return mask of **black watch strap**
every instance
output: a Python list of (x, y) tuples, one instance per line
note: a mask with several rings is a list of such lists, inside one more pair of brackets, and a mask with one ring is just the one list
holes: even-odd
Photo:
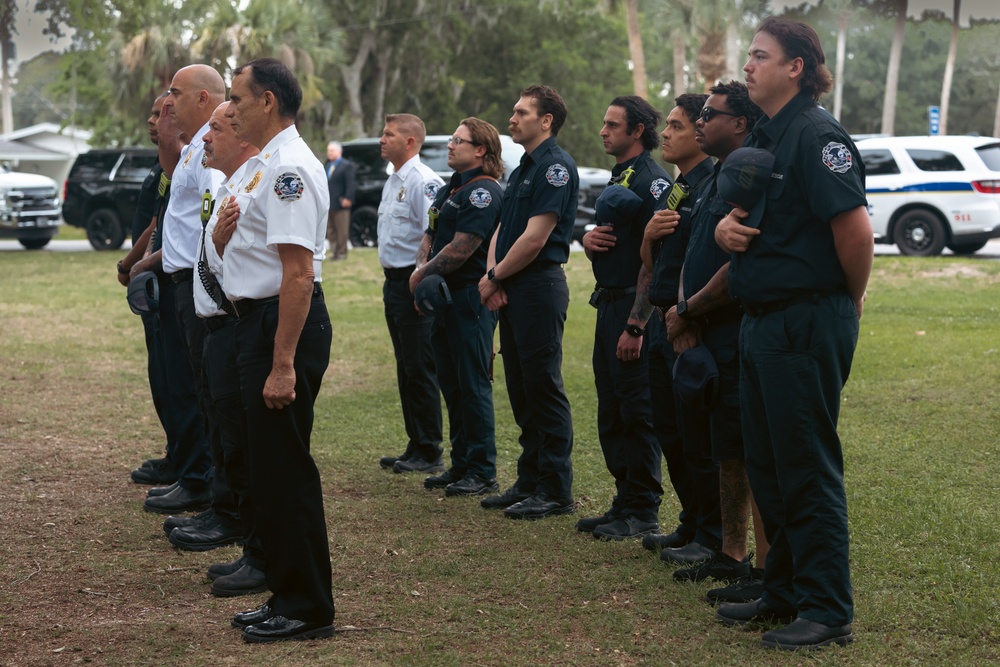
[(646, 333), (644, 329), (636, 325), (632, 324), (628, 324), (626, 328), (626, 332), (631, 336), (637, 338), (642, 336)]

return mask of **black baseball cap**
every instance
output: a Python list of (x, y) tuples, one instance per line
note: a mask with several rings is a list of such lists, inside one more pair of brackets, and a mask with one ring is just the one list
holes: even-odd
[(770, 182), (775, 160), (772, 154), (760, 148), (741, 147), (728, 155), (725, 159), (717, 177), (717, 189), (721, 198), (729, 204), (751, 213), (741, 224), (750, 227), (759, 227), (762, 218), (766, 200), (765, 193)]
[(628, 220), (634, 213), (640, 209), (643, 203), (642, 198), (630, 189), (619, 184), (614, 184), (606, 187), (595, 203), (595, 222), (599, 225), (614, 225), (617, 219)]
[(678, 356), (672, 370), (673, 388), (682, 403), (690, 406), (713, 407), (719, 401), (719, 374), (716, 362), (710, 350), (703, 344), (683, 351)]
[(437, 274), (431, 274), (421, 280), (414, 293), (415, 302), (424, 314), (438, 314), (447, 310), (452, 304), (452, 298), (450, 290), (444, 278)]

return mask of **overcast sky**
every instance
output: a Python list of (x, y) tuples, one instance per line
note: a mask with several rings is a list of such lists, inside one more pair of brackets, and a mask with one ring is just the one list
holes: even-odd
[[(54, 45), (42, 32), (45, 23), (44, 18), (27, 9), (34, 6), (34, 0), (18, 0), (17, 5), (16, 25), (19, 35), (14, 38), (17, 45), (17, 63), (29, 60), (43, 51), (55, 49), (60, 50), (68, 46), (68, 39)], [(967, 27), (970, 16), (977, 18), (1000, 18), (1000, 2), (996, 0), (962, 0), (961, 19), (963, 27)], [(918, 17), (928, 8), (941, 10), (949, 16), (953, 8), (953, 0), (909, 0), (910, 17)], [(796, 6), (802, 1), (772, 0), (772, 6), (776, 12), (789, 5)], [(816, 0), (812, 0), (812, 4), (817, 4)]]

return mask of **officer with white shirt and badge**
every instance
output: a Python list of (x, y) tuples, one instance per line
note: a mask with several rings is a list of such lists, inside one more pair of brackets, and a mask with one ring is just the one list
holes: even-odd
[[(204, 194), (216, 192), (223, 174), (206, 166), (202, 139), (213, 111), (225, 99), (225, 84), (217, 71), (206, 65), (195, 64), (180, 69), (174, 76), (161, 112), (169, 116), (188, 144), (180, 153), (179, 161), (171, 174), (171, 196), (163, 220), (162, 268), (166, 278), (165, 301), (175, 303), (176, 322), (162, 322), (171, 315), (161, 313), (161, 324), (166, 328), (179, 328), (186, 354), (176, 353), (177, 347), (167, 347), (166, 366), (176, 373), (181, 366), (190, 366), (203, 419), (211, 419), (205, 389), (200, 379), (205, 331), (204, 323), (195, 315), (192, 282), (201, 227), (201, 214)], [(203, 420), (190, 420), (180, 433), (175, 462), (179, 479), (176, 487), (165, 492), (152, 489), (144, 504), (148, 511), (167, 514), (208, 509), (212, 501), (211, 478), (212, 463)]]
[(330, 320), (320, 284), (329, 199), (324, 169), (293, 125), (302, 99), (301, 87), (290, 70), (277, 59), (263, 58), (236, 68), (226, 115), (239, 138), (261, 148), (259, 154), (249, 160), (235, 198), (221, 210), (212, 238), (223, 259), (223, 289), (238, 318), (235, 332), (240, 391), (246, 418), (250, 464), (250, 488), (255, 522), (266, 559), (266, 583), (273, 596), (258, 609), (237, 614), (232, 621), (250, 643), (333, 636), (334, 607), (330, 558), (320, 475), (310, 452), (314, 403), (328, 365), (332, 336)]
[(435, 172), (421, 162), (419, 152), (427, 133), (423, 121), (414, 114), (387, 114), (381, 141), (381, 156), (392, 164), (394, 170), (385, 183), (378, 212), (378, 255), (385, 277), (383, 292), (386, 320), (393, 346), (396, 363), (397, 381), (407, 438), (406, 450), (399, 456), (383, 456), (379, 465), (396, 473), (444, 471), (441, 458), (442, 422), (441, 400), (431, 341), (433, 317), (416, 312), (409, 282), (424, 235), (429, 209), (443, 181)]

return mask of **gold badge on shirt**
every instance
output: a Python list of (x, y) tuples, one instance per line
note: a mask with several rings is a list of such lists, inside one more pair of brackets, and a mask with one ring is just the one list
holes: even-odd
[(258, 170), (244, 188), (244, 192), (251, 192), (259, 183), (262, 177), (262, 172)]
[(191, 159), (193, 155), (193, 152), (189, 152), (182, 166), (182, 168), (186, 168), (186, 167), (188, 163)]
[(201, 165), (203, 168), (207, 168), (207, 153), (203, 153), (201, 160)]

